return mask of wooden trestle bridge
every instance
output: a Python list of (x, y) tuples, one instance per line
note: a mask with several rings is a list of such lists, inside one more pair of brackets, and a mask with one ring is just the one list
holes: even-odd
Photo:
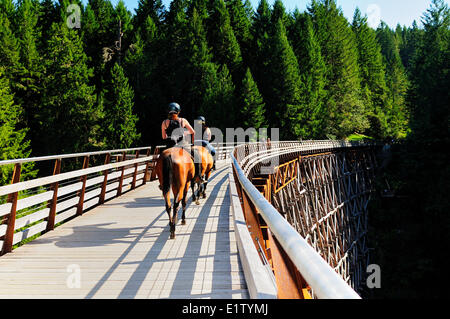
[[(369, 256), (366, 238), (368, 217), (367, 210), (376, 166), (375, 147), (367, 144), (336, 141), (312, 141), (308, 142), (279, 142), (217, 145), (217, 169), (211, 176), (207, 191), (208, 196), (197, 206), (189, 200), (185, 225), (177, 227), (177, 239), (169, 240), (168, 219), (158, 182), (152, 172), (159, 149), (139, 148), (0, 161), (0, 165), (14, 165), (12, 183), (0, 187), (0, 298), (359, 298), (358, 292), (364, 288), (364, 278)], [(41, 168), (40, 175), (50, 166), (53, 173), (37, 178), (21, 178), (22, 166), (32, 163)]]

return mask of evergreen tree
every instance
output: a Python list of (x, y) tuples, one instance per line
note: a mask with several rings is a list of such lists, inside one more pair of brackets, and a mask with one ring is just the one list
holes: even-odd
[(137, 131), (141, 133), (141, 143), (147, 145), (155, 143), (159, 143), (159, 136), (155, 137), (155, 133), (148, 127), (159, 127), (164, 110), (161, 106), (167, 103), (162, 93), (160, 74), (162, 62), (165, 58), (159, 31), (149, 15), (145, 22), (134, 35), (135, 37), (125, 56), (123, 67), (130, 84), (133, 89), (135, 94), (134, 103), (134, 109), (138, 119), (136, 126)]
[(388, 90), (388, 107), (385, 111), (386, 117), (386, 135), (397, 138), (406, 136), (409, 115), (406, 106), (406, 99), (409, 83), (406, 72), (401, 60), (399, 48), (393, 31), (383, 22), (382, 22), (376, 31), (377, 39), (380, 44), (386, 67), (386, 83)]
[(241, 97), (240, 101), (242, 104), (240, 111), (241, 124), (244, 129), (251, 128), (260, 129), (265, 123), (265, 119), (264, 115), (265, 109), (265, 104), (256, 84), (253, 79), (253, 77), (249, 68), (247, 68), (245, 75), (242, 81)]
[(196, 93), (199, 94), (201, 99), (200, 106), (195, 114), (202, 114), (208, 118), (208, 123), (213, 126), (218, 128), (225, 132), (226, 128), (230, 128), (235, 127), (239, 120), (236, 113), (237, 112), (236, 107), (235, 89), (229, 71), (225, 64), (220, 67), (213, 63), (204, 63), (201, 68), (203, 76), (199, 86), (202, 90), (202, 91)]
[(164, 18), (165, 12), (165, 8), (161, 0), (139, 0), (137, 9), (133, 19), (133, 24), (136, 30), (137, 29), (142, 26), (146, 23), (147, 17), (150, 17), (153, 22), (158, 26), (161, 25)]
[[(253, 21), (251, 27), (252, 42), (249, 60), (249, 67), (266, 104), (266, 108), (270, 106), (268, 98), (271, 90), (271, 76), (270, 71), (271, 71), (269, 54), (270, 50), (269, 45), (269, 39), (271, 35), (271, 12), (267, 0), (261, 0), (253, 17)], [(266, 117), (268, 124), (272, 125), (274, 116), (273, 112), (268, 111), (266, 115), (271, 115)]]
[(415, 139), (428, 142), (437, 141), (449, 142), (449, 95), (448, 90), (450, 82), (449, 77), (450, 49), (450, 11), (448, 6), (443, 0), (433, 0), (431, 6), (423, 17), (424, 31), (424, 39), (414, 60), (414, 65), (412, 69), (412, 87), (410, 97), (410, 102), (412, 109), (412, 124), (413, 135)]
[(380, 46), (377, 41), (375, 31), (368, 26), (367, 17), (363, 17), (359, 9), (357, 8), (354, 15), (352, 26), (354, 32), (356, 36), (356, 43), (358, 50), (358, 59), (363, 96), (366, 106), (366, 111), (372, 125), (368, 130), (367, 135), (377, 138), (383, 138), (389, 130), (386, 120), (386, 114), (389, 110), (387, 95), (387, 91), (385, 75), (385, 68)]
[[(19, 129), (18, 126), (20, 119), (21, 108), (14, 103), (13, 96), (10, 90), (9, 81), (4, 72), (4, 68), (0, 66), (0, 160), (3, 160), (19, 158), (28, 158), (32, 150), (29, 149), (30, 143), (26, 138), (26, 129)], [(0, 185), (4, 185), (10, 183), (15, 165), (4, 165), (0, 167)], [(36, 173), (33, 169), (33, 163), (25, 163), (23, 165), (21, 174), (23, 178), (34, 176)]]
[(0, 0), (0, 14), (4, 14), (8, 19), (9, 21), (13, 21), (15, 17), (15, 12), (16, 10), (14, 5), (13, 0)]
[(31, 147), (35, 154), (39, 152), (40, 136), (36, 134), (41, 124), (38, 119), (42, 108), (41, 98), (44, 90), (42, 86), (43, 75), (45, 70), (42, 60), (41, 54), (38, 50), (38, 43), (41, 35), (37, 27), (39, 7), (37, 2), (30, 0), (22, 0), (18, 2), (15, 16), (14, 31), (16, 37), (19, 45), (20, 68), (15, 81), (11, 86), (15, 97), (15, 102), (24, 109), (23, 116), (23, 122), (20, 127), (25, 127), (29, 129), (29, 137), (31, 141)]
[(4, 70), (4, 75), (9, 79), (12, 86), (15, 86), (19, 81), (18, 77), (22, 67), (20, 61), (20, 50), (19, 46), (18, 41), (11, 29), (11, 24), (7, 14), (5, 9), (5, 11), (0, 11), (0, 65)]
[(326, 113), (324, 109), (325, 99), (327, 92), (325, 92), (327, 68), (321, 53), (321, 49), (317, 39), (310, 15), (306, 14), (300, 14), (297, 10), (294, 14), (294, 22), (291, 27), (291, 41), (294, 52), (298, 60), (301, 79), (305, 86), (304, 95), (304, 101), (305, 107), (303, 110), (303, 120), (301, 124), (302, 131), (301, 136), (308, 139), (324, 139)]
[(285, 28), (281, 19), (279, 19), (276, 25), (270, 46), (271, 61), (270, 66), (272, 70), (271, 75), (271, 80), (273, 83), (270, 98), (266, 101), (272, 105), (267, 108), (268, 112), (274, 111), (275, 117), (268, 117), (272, 122), (273, 127), (277, 127), (281, 129), (280, 136), (284, 139), (296, 139), (302, 137), (303, 132), (301, 124), (304, 119), (304, 105), (302, 99), (302, 95), (304, 91), (304, 85), (301, 81), (297, 60), (287, 37)]
[(52, 24), (56, 22), (61, 22), (61, 18), (53, 0), (45, 0), (40, 3), (39, 14), (37, 25), (41, 31), (41, 35), (39, 43), (42, 49), (44, 49), (47, 41), (49, 38)]
[(361, 92), (358, 64), (358, 54), (355, 40), (355, 36), (350, 27), (340, 8), (338, 8), (334, 0), (323, 0), (319, 1), (313, 0), (309, 8), (316, 30), (317, 37), (321, 47), (321, 51), (327, 66), (327, 84), (326, 89), (328, 93), (325, 106), (327, 116), (325, 133), (330, 137), (343, 138), (355, 132), (362, 132), (368, 127), (368, 123)]
[(137, 118), (133, 111), (133, 102), (134, 94), (133, 90), (130, 86), (122, 68), (117, 62), (111, 70), (110, 82), (106, 84), (104, 98), (105, 115), (102, 121), (105, 125), (103, 132), (105, 147), (109, 149), (126, 148), (130, 147), (139, 137), (136, 127)]
[(202, 14), (198, 13), (196, 8), (194, 7), (192, 11), (192, 17), (188, 20), (187, 29), (185, 40), (187, 44), (187, 58), (188, 62), (184, 69), (189, 75), (189, 87), (186, 88), (187, 95), (185, 108), (188, 115), (193, 116), (205, 107), (203, 104), (205, 95), (209, 95), (212, 93), (205, 93), (208, 89), (209, 84), (204, 82), (205, 77), (214, 79), (216, 77), (217, 67), (212, 62), (212, 54), (207, 42), (206, 35), (206, 31), (203, 22), (204, 22)]
[(239, 44), (237, 41), (230, 23), (230, 18), (225, 4), (223, 0), (215, 0), (213, 8), (207, 22), (210, 26), (209, 27), (208, 42), (212, 49), (214, 62), (220, 65), (225, 64), (230, 71), (233, 79), (236, 86), (242, 82), (243, 74), (242, 58)]
[(286, 10), (283, 4), (282, 0), (275, 0), (273, 6), (271, 14), (271, 23), (274, 28), (280, 19), (281, 19), (282, 23), (286, 29), (289, 29), (288, 19), (288, 15), (286, 14)]
[(132, 22), (132, 15), (130, 11), (128, 11), (123, 0), (119, 0), (115, 8), (116, 22), (118, 24), (118, 28), (120, 29), (121, 35), (118, 34), (119, 30), (117, 31), (117, 36), (119, 43), (118, 45), (120, 49), (119, 55), (117, 60), (121, 63), (121, 60), (124, 53), (129, 47), (131, 43), (134, 31), (134, 28)]
[(163, 40), (162, 49), (165, 54), (165, 59), (162, 59), (158, 69), (160, 76), (159, 81), (163, 83), (162, 88), (165, 91), (161, 92), (165, 99), (164, 106), (159, 106), (161, 109), (161, 115), (165, 115), (165, 106), (172, 101), (178, 101), (183, 108), (183, 113), (185, 112), (184, 103), (186, 96), (186, 85), (189, 81), (190, 74), (187, 71), (187, 66), (189, 62), (188, 46), (186, 42), (188, 23), (186, 16), (187, 4), (185, 0), (173, 0), (170, 5), (163, 34)]
[[(110, 74), (110, 70), (122, 52), (119, 49), (119, 25), (116, 13), (113, 6), (109, 0), (89, 0), (82, 16), (83, 25), (82, 29), (83, 35), (83, 40), (86, 49), (85, 51), (89, 59), (89, 67), (94, 69), (94, 76), (91, 83), (95, 86), (97, 94), (102, 91), (104, 80), (105, 82)], [(98, 103), (101, 103), (101, 94), (98, 94)]]
[(43, 83), (45, 88), (42, 99), (42, 107), (38, 116), (40, 127), (34, 129), (39, 139), (39, 149), (35, 152), (44, 155), (84, 151), (98, 144), (98, 122), (102, 112), (95, 104), (94, 88), (88, 84), (93, 71), (87, 67), (87, 57), (84, 52), (82, 42), (80, 37), (75, 29), (68, 29), (65, 23), (53, 23), (45, 56), (45, 67), (46, 71)]
[(264, 46), (264, 42), (266, 42), (268, 37), (271, 35), (271, 11), (267, 0), (261, 0), (253, 17), (252, 25), (251, 27), (251, 31), (254, 43), (253, 48), (257, 50)]
[(416, 21), (414, 21), (411, 28), (404, 27), (402, 30), (402, 44), (400, 47), (400, 52), (402, 63), (408, 72), (410, 71), (413, 65), (413, 61), (415, 57), (422, 42), (424, 30), (419, 28)]
[(251, 23), (250, 19), (246, 10), (245, 3), (242, 2), (242, 0), (227, 0), (225, 2), (229, 13), (230, 19), (230, 23), (237, 41), (238, 41), (244, 65), (248, 65), (249, 61), (251, 44), (251, 35), (250, 31)]
[[(408, 91), (408, 105), (411, 110), (411, 131), (406, 140), (393, 149), (393, 162), (388, 169), (390, 185), (399, 185), (395, 191), (407, 199), (389, 200), (390, 211), (385, 209), (386, 204), (375, 214), (386, 221), (391, 221), (394, 215), (398, 220), (389, 231), (391, 235), (386, 238), (386, 242), (403, 241), (402, 247), (415, 246), (414, 253), (402, 253), (400, 247), (392, 251), (384, 249), (388, 246), (381, 243), (378, 249), (388, 265), (392, 264), (392, 259), (399, 258), (398, 266), (386, 273), (387, 280), (398, 283), (390, 294), (394, 296), (419, 296), (423, 293), (415, 287), (432, 282), (437, 283), (430, 288), (432, 298), (446, 295), (447, 277), (443, 278), (442, 273), (446, 271), (450, 254), (448, 249), (441, 249), (450, 243), (450, 217), (448, 213), (450, 180), (449, 158), (447, 150), (449, 146), (449, 97), (450, 25), (449, 6), (442, 0), (433, 0), (429, 8), (422, 18), (423, 26), (421, 40), (411, 61), (409, 72), (411, 85)], [(388, 35), (386, 30), (381, 30), (384, 37)], [(386, 223), (378, 229), (385, 229)], [(440, 243), (437, 245), (431, 245), (427, 243)]]

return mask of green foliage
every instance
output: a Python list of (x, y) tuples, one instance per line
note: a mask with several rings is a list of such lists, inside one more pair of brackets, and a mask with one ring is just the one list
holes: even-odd
[[(230, 23), (237, 41), (238, 41), (243, 60), (245, 61), (246, 65), (248, 65), (249, 58), (250, 54), (251, 36), (250, 30), (251, 24), (250, 16), (246, 10), (246, 3), (243, 3), (242, 0), (226, 0), (225, 2), (228, 10), (230, 19)], [(253, 8), (251, 8), (252, 12), (253, 14)]]
[(254, 80), (249, 68), (247, 68), (246, 73), (242, 81), (242, 84), (240, 101), (242, 104), (240, 111), (241, 116), (240, 116), (243, 129), (251, 128), (260, 129), (265, 123), (265, 116), (264, 118), (265, 105), (262, 97)]
[[(449, 243), (448, 184), (450, 178), (446, 150), (449, 145), (449, 7), (443, 0), (434, 0), (422, 20), (423, 27), (415, 22), (412, 27), (398, 26), (393, 30), (383, 23), (375, 30), (368, 26), (366, 17), (357, 9), (350, 24), (334, 0), (311, 0), (306, 12), (287, 12), (281, 0), (271, 1), (261, 0), (254, 12), (249, 0), (172, 0), (167, 11), (161, 0), (140, 0), (135, 13), (128, 11), (124, 1), (99, 0), (75, 1), (82, 9), (81, 30), (68, 29), (66, 23), (68, 0), (0, 0), (0, 159), (5, 159), (81, 151), (93, 148), (120, 148), (135, 145), (159, 145), (161, 141), (160, 123), (167, 117), (166, 105), (176, 101), (182, 106), (181, 116), (191, 121), (198, 115), (205, 116), (209, 125), (224, 130), (229, 127), (281, 128), (281, 139), (307, 139), (346, 138), (350, 140), (395, 138), (406, 141), (393, 149), (393, 159), (384, 176), (397, 194), (405, 197), (388, 203), (380, 199), (375, 204), (372, 238), (388, 284), (399, 278), (398, 291), (382, 290), (391, 296), (415, 296), (414, 285), (421, 287), (430, 282), (438, 282), (437, 274), (446, 272), (442, 262), (427, 254), (428, 246), (417, 244), (419, 235), (424, 243)], [(9, 183), (13, 167), (1, 166), (0, 177), (2, 184)], [(400, 267), (389, 265), (404, 256), (401, 252), (417, 247)], [(37, 173), (32, 166), (23, 166), (23, 176), (33, 176)], [(386, 248), (399, 241), (403, 244), (396, 250)], [(448, 259), (448, 249), (438, 254)]]
[(232, 74), (235, 84), (240, 83), (243, 76), (242, 68), (242, 59), (240, 47), (232, 28), (229, 15), (225, 4), (223, 0), (215, 0), (213, 9), (206, 23), (209, 25), (208, 44), (211, 46), (213, 54), (213, 59), (217, 64), (221, 65), (225, 64)]
[(315, 30), (310, 16), (306, 14), (301, 15), (298, 11), (294, 13), (294, 21), (289, 32), (293, 49), (298, 60), (301, 79), (305, 86), (303, 95), (304, 100), (303, 121), (301, 122), (302, 136), (309, 139), (323, 139), (327, 137), (324, 135), (326, 122), (324, 121), (326, 113), (324, 106), (325, 100), (327, 93), (325, 89), (326, 83), (327, 68), (321, 52), (321, 48), (318, 42)]
[[(18, 77), (22, 67), (20, 60), (20, 50), (18, 40), (12, 30), (13, 26), (8, 18), (8, 12), (6, 11), (0, 11), (0, 64), (4, 69), (5, 76), (7, 76), (11, 81), (13, 86), (14, 84), (19, 81)], [(12, 15), (11, 11), (9, 15)]]
[(433, 0), (431, 7), (423, 17), (424, 27), (424, 39), (414, 59), (414, 65), (411, 69), (411, 77), (412, 87), (409, 99), (411, 104), (412, 117), (411, 122), (414, 137), (421, 141), (428, 142), (432, 142), (437, 139), (443, 142), (448, 142), (449, 138), (449, 93), (448, 89), (450, 84), (449, 75), (450, 51), (450, 17), (448, 5), (439, 0)]
[(162, 24), (163, 15), (164, 17), (165, 10), (164, 6), (161, 0), (139, 0), (138, 7), (134, 16), (134, 25), (136, 30), (143, 25), (148, 17), (158, 25)]
[(290, 44), (287, 38), (285, 29), (281, 19), (279, 19), (275, 28), (275, 33), (271, 40), (269, 47), (271, 55), (270, 65), (269, 63), (272, 86), (268, 101), (273, 109), (269, 109), (270, 115), (268, 118), (272, 127), (284, 128), (280, 131), (281, 138), (290, 140), (297, 137), (301, 137), (301, 122), (303, 114), (301, 96), (302, 96), (303, 86), (300, 77), (297, 60)]
[(40, 138), (38, 150), (40, 154), (56, 154), (85, 150), (95, 145), (98, 137), (98, 123), (102, 110), (95, 105), (95, 98), (94, 87), (89, 84), (93, 71), (87, 67), (87, 57), (83, 50), (83, 45), (81, 39), (76, 30), (69, 30), (65, 23), (53, 23), (51, 30), (45, 57), (45, 76), (43, 80), (44, 89), (42, 95), (41, 106), (36, 117), (40, 124), (40, 128), (33, 128)]
[[(21, 108), (14, 103), (13, 96), (10, 90), (9, 81), (5, 75), (4, 70), (1, 66), (0, 69), (0, 160), (20, 158), (25, 158), (29, 156), (31, 152), (30, 147), (30, 142), (26, 137), (26, 129), (19, 129), (18, 126), (21, 113)], [(5, 185), (11, 181), (14, 165), (4, 165), (0, 167), (0, 185)], [(33, 169), (33, 163), (27, 163), (22, 170), (22, 176), (25, 177), (35, 176), (36, 173)]]
[(368, 126), (365, 107), (361, 91), (358, 60), (358, 54), (355, 36), (350, 27), (340, 8), (338, 8), (334, 0), (322, 0), (321, 2), (313, 1), (309, 10), (317, 33), (317, 37), (321, 47), (323, 57), (327, 66), (327, 73), (326, 86), (327, 94), (325, 106), (326, 135), (341, 138), (355, 132), (363, 132)]
[[(109, 0), (88, 0), (82, 7), (82, 28), (78, 31), (82, 49), (67, 48), (79, 52), (68, 58), (73, 63), (79, 55), (86, 66), (74, 71), (85, 75), (79, 89), (74, 85), (66, 85), (75, 93), (57, 98), (57, 81), (70, 79), (69, 72), (60, 67), (65, 58), (51, 51), (59, 49), (54, 41), (52, 25), (65, 22), (68, 2), (21, 0), (15, 6), (11, 0), (0, 0), (0, 62), (10, 83), (15, 102), (23, 108), (18, 125), (27, 130), (35, 154), (51, 151), (43, 146), (48, 142), (41, 135), (60, 114), (43, 109), (43, 102), (64, 105), (78, 96), (84, 96), (83, 108), (95, 110), (82, 141), (74, 149), (104, 145), (99, 129), (103, 113), (114, 98), (106, 96), (111, 89), (113, 67), (118, 63), (133, 92), (132, 111), (138, 119), (134, 125), (139, 141), (133, 139), (134, 143), (160, 144), (160, 121), (166, 117), (165, 106), (174, 100), (182, 104), (182, 116), (191, 120), (200, 113), (207, 117), (210, 125), (224, 128), (251, 124), (283, 128), (282, 138), (301, 139), (344, 138), (354, 133), (369, 135), (378, 138), (407, 136), (409, 118), (406, 98), (409, 86), (408, 76), (417, 58), (424, 31), (415, 25), (411, 28), (399, 27), (393, 32), (384, 23), (375, 32), (357, 9), (351, 25), (333, 0), (312, 0), (306, 12), (286, 12), (283, 2), (278, 0), (269, 5), (268, 0), (261, 0), (254, 12), (249, 0), (172, 0), (167, 11), (161, 0), (140, 0), (134, 14), (127, 10), (124, 0), (114, 4)], [(238, 114), (254, 114), (251, 120)], [(231, 114), (225, 121), (222, 114)]]
[(133, 112), (133, 103), (134, 93), (128, 82), (122, 67), (116, 63), (111, 71), (110, 82), (106, 85), (104, 97), (104, 111), (105, 115), (102, 121), (106, 124), (103, 128), (103, 132), (105, 147), (109, 149), (127, 148), (133, 145), (139, 139), (139, 135), (136, 130), (137, 117)]
[(387, 127), (387, 135), (395, 138), (404, 137), (406, 136), (408, 121), (408, 111), (406, 108), (406, 100), (409, 84), (406, 72), (401, 60), (399, 46), (394, 32), (385, 24), (382, 22), (376, 32), (378, 42), (380, 43), (386, 67), (386, 83), (388, 90), (388, 100), (386, 104), (387, 107), (385, 113), (387, 117), (387, 122), (385, 126)]
[[(376, 32), (368, 26), (367, 17), (362, 17), (359, 9), (356, 9), (353, 20), (352, 28), (356, 36), (356, 42), (358, 50), (358, 59), (363, 97), (366, 108), (366, 113), (371, 124), (367, 131), (368, 134), (377, 138), (384, 138), (388, 133), (389, 127), (383, 127), (385, 117), (388, 110), (387, 90), (385, 72), (385, 66), (383, 62), (383, 57), (381, 53), (381, 48), (376, 39)], [(378, 126), (377, 123), (383, 123)]]
[[(450, 18), (448, 5), (440, 0), (434, 0), (423, 17), (424, 26), (412, 56), (407, 58), (411, 85), (407, 93), (408, 106), (411, 112), (411, 132), (403, 143), (393, 146), (390, 155), (391, 159), (380, 178), (380, 182), (385, 188), (388, 182), (394, 195), (393, 199), (376, 198), (371, 207), (371, 242), (375, 249), (373, 256), (384, 270), (382, 289), (376, 291), (375, 297), (384, 298), (420, 298), (424, 295), (421, 287), (428, 286), (428, 298), (441, 298), (447, 295), (448, 278), (442, 275), (448, 269), (449, 249), (442, 249), (450, 244), (450, 217), (448, 213), (449, 201), (448, 193), (450, 177), (448, 153), (449, 141), (449, 97), (448, 93), (449, 81), (449, 26)], [(385, 28), (378, 31), (380, 39), (393, 46), (392, 38)], [(394, 65), (399, 58), (395, 49), (393, 53), (385, 52), (389, 64)], [(419, 32), (413, 29), (407, 32)]]

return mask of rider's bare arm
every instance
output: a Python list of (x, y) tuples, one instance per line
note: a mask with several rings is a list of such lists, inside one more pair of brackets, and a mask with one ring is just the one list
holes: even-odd
[(206, 135), (202, 138), (205, 140), (209, 142), (210, 142), (211, 138), (211, 130), (208, 128), (207, 128), (204, 135)]
[(194, 136), (195, 132), (194, 130), (187, 120), (183, 119), (184, 128), (188, 129), (187, 130), (186, 132), (185, 130), (185, 135), (191, 135), (191, 142), (194, 143)]
[(162, 139), (165, 139), (163, 140), (167, 139), (166, 129), (165, 122), (167, 121), (163, 121), (161, 127), (162, 135)]

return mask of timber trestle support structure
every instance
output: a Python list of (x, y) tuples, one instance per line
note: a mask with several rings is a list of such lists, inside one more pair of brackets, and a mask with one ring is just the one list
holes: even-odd
[[(283, 142), (267, 144), (261, 143), (249, 144), (237, 147), (233, 154), (236, 160), (233, 171), (235, 180), (239, 180), (239, 169), (264, 198), (290, 225), (304, 240), (343, 280), (354, 292), (360, 292), (363, 286), (369, 261), (369, 249), (367, 245), (368, 215), (368, 204), (374, 188), (374, 178), (377, 166), (375, 145), (369, 144), (331, 141), (315, 141), (311, 142)], [(317, 297), (316, 290), (293, 262), (291, 254), (286, 251), (280, 242), (289, 242), (289, 238), (280, 238), (276, 235), (264, 216), (263, 207), (255, 207), (255, 202), (262, 199), (250, 199), (249, 193), (242, 184), (237, 187), (248, 229), (263, 263), (272, 270), (277, 289), (277, 298), (308, 298)]]

